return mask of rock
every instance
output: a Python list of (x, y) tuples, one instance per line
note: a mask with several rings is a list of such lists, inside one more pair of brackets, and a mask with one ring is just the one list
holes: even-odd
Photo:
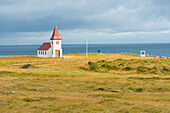
[(22, 68), (24, 69), (32, 67), (38, 67), (30, 64), (28, 64), (21, 67)]
[(115, 92), (119, 93), (119, 91), (113, 90), (109, 91), (111, 92)]
[(15, 91), (2, 91), (3, 94), (15, 94)]

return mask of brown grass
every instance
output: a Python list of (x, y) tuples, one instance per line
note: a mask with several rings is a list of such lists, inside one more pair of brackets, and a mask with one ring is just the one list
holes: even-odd
[[(135, 57), (117, 54), (97, 54), (91, 53), (88, 60), (85, 60), (85, 54), (69, 55), (64, 56), (65, 59), (54, 59), (48, 58), (44, 60), (44, 62), (42, 58), (36, 58), (36, 62), (30, 60), (30, 64), (38, 66), (37, 68), (21, 69), (20, 66), (27, 63), (26, 60), (29, 58), (22, 57), (22, 63), (17, 63), (16, 57), (12, 58), (5, 58), (15, 62), (11, 64), (0, 65), (0, 112), (67, 112), (92, 112), (90, 113), (99, 112), (119, 112), (123, 113), (150, 112), (158, 113), (159, 112), (167, 113), (170, 112), (170, 75), (148, 74), (129, 74), (125, 73), (119, 74), (114, 74), (109, 72), (103, 73), (99, 72), (87, 71), (80, 68), (81, 67), (86, 67), (89, 60), (94, 62), (105, 59), (103, 60), (111, 61), (115, 59), (121, 58), (128, 59), (149, 59), (160, 60), (159, 58), (147, 57), (145, 58)], [(0, 63), (3, 63), (4, 58), (0, 58)], [(31, 57), (32, 59), (36, 57)]]

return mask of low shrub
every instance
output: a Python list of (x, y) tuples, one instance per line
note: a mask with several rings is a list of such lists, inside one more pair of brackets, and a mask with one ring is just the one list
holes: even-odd
[(109, 68), (110, 70), (111, 66), (109, 63), (106, 63), (101, 66), (104, 68)]
[(149, 63), (154, 63), (154, 61), (153, 60), (149, 60)]
[(105, 60), (101, 60), (101, 62), (107, 62)]
[(170, 71), (170, 69), (166, 68), (168, 67), (163, 67), (162, 70), (164, 71), (168, 71), (166, 72)]
[(116, 61), (127, 61), (125, 59), (119, 58), (119, 59), (114, 60)]
[(136, 92), (142, 92), (143, 90), (143, 88), (138, 88), (137, 87)]
[(90, 60), (88, 63), (89, 66), (93, 64)]
[(101, 88), (98, 88), (98, 90), (103, 90), (101, 91), (105, 90), (102, 86)]
[(156, 74), (158, 73), (156, 71), (152, 71), (149, 73)]
[(145, 60), (144, 59), (144, 63), (147, 63), (149, 61)]
[(157, 67), (154, 66), (152, 69), (153, 70), (157, 70)]
[(132, 68), (130, 67), (126, 67), (124, 68), (123, 69), (123, 70), (128, 71), (132, 70)]
[(136, 92), (142, 92), (143, 90), (143, 88), (135, 88), (129, 87), (128, 89), (133, 91)]
[(138, 66), (137, 69), (138, 72), (149, 72), (147, 71), (151, 70), (151, 68), (143, 66)]
[(111, 69), (115, 70), (119, 70), (119, 69), (116, 65), (113, 65), (112, 64)]
[(117, 66), (125, 66), (123, 65), (125, 64), (121, 63)]
[(90, 66), (89, 70), (92, 71), (96, 71), (97, 69), (96, 65), (94, 64)]
[(40, 101), (39, 99), (26, 98), (24, 98), (23, 101), (27, 102)]

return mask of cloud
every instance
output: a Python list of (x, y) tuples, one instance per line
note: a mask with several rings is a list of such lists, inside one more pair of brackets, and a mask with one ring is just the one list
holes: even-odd
[[(35, 37), (36, 39), (39, 37), (45, 37), (37, 42), (30, 41), (30, 44), (39, 43), (47, 37), (49, 36), (50, 32), (52, 32), (54, 25), (57, 24), (64, 37), (68, 39), (63, 42), (70, 43), (84, 43), (84, 39), (88, 37), (93, 39), (94, 42), (99, 41), (98, 43), (107, 42), (113, 42), (110, 40), (119, 37), (112, 41), (121, 42), (149, 42), (145, 40), (150, 39), (150, 42), (170, 42), (169, 33), (162, 33), (170, 30), (170, 16), (169, 11), (170, 9), (168, 0), (161, 1), (159, 0), (109, 0), (47, 0), (9, 0), (11, 1), (4, 0), (0, 0), (0, 19), (1, 17), (0, 26), (0, 38), (3, 42), (4, 40), (9, 37), (14, 40), (19, 38), (25, 43), (27, 42), (23, 40), (29, 40), (29, 37)], [(14, 33), (12, 38), (11, 33)], [(124, 40), (125, 36), (127, 40)], [(101, 39), (101, 41), (97, 39)], [(9, 44), (5, 42), (3, 43)]]
[[(147, 43), (162, 43), (166, 42), (167, 39), (168, 41), (170, 34), (170, 30), (165, 31), (147, 32), (144, 31), (140, 32), (125, 32), (113, 33), (107, 32), (110, 30), (104, 30), (103, 28), (103, 32), (101, 32), (98, 30), (89, 30), (91, 31), (84, 29), (76, 29), (72, 30), (61, 30), (60, 33), (61, 36), (63, 40), (62, 40), (64, 44), (85, 44), (86, 40), (87, 39), (88, 39), (90, 44), (95, 44), (106, 43), (104, 44), (111, 43), (146, 43), (145, 41), (147, 38)], [(0, 33), (0, 35), (2, 39), (0, 43), (0, 45), (7, 45), (5, 44), (12, 45), (25, 45), (23, 44), (30, 45), (28, 44), (35, 45), (39, 45), (43, 43), (44, 42), (49, 42), (52, 34), (52, 31), (48, 31), (50, 32), (25, 32), (9, 33), (7, 39), (5, 33)]]

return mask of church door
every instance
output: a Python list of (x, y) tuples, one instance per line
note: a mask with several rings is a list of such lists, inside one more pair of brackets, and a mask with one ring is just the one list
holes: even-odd
[(60, 57), (60, 50), (56, 50), (55, 53), (55, 57)]

